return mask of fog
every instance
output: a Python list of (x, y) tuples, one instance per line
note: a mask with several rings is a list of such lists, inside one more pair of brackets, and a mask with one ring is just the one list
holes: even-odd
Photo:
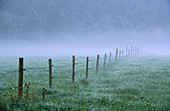
[(102, 54), (103, 55), (110, 52), (114, 53), (116, 48), (125, 50), (127, 46), (130, 47), (137, 47), (144, 50), (147, 54), (166, 55), (170, 55), (170, 36), (170, 0), (50, 0), (46, 1), (42, 0), (0, 0), (0, 56), (70, 56), (74, 54), (82, 56)]

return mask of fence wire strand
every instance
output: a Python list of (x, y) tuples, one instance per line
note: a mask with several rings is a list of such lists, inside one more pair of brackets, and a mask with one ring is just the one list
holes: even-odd
[(46, 80), (43, 80), (39, 82), (31, 83), (31, 85), (34, 85), (42, 83), (46, 81), (49, 81), (49, 79), (44, 79)]
[(61, 66), (63, 65), (57, 66), (53, 65), (52, 67), (56, 68), (60, 68), (72, 66), (73, 65), (65, 65)]
[(105, 59), (103, 58), (98, 58), (101, 59)]
[(67, 78), (71, 76), (73, 74), (69, 74), (64, 76), (58, 76), (60, 77), (55, 76), (53, 77), (54, 79), (57, 78)]
[(50, 67), (39, 67), (35, 68), (31, 67), (33, 68), (25, 68), (25, 70), (33, 70), (36, 69), (34, 70), (41, 69), (46, 69)]
[(13, 73), (19, 72), (19, 70), (15, 70), (17, 71), (12, 71), (0, 73), (0, 75), (12, 74)]
[(85, 64), (85, 62), (76, 62), (76, 65), (80, 65)]
[(97, 60), (89, 60), (89, 62), (93, 62)]

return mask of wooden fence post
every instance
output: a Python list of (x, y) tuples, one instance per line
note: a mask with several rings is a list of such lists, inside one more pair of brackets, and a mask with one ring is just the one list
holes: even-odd
[(105, 69), (106, 59), (107, 58), (107, 54), (105, 54), (104, 60), (103, 69)]
[(87, 57), (86, 60), (86, 80), (88, 77), (88, 67), (89, 57)]
[(116, 50), (115, 61), (117, 61), (118, 53), (118, 47)]
[(74, 82), (75, 72), (75, 56), (73, 54), (72, 59), (72, 82)]
[(128, 56), (128, 47), (126, 47), (126, 59)]
[(122, 50), (122, 59), (124, 56), (124, 50)]
[(49, 59), (49, 88), (52, 88), (52, 59)]
[(128, 49), (128, 58), (130, 55), (130, 49)]
[(133, 47), (131, 45), (131, 56), (133, 56)]
[(169, 68), (168, 64), (166, 64), (166, 68), (167, 74), (169, 72)]
[(119, 51), (119, 59), (121, 59), (121, 51)]
[(19, 98), (22, 98), (23, 94), (23, 69), (24, 71), (23, 66), (23, 58), (19, 58), (19, 76), (18, 89), (18, 94)]
[(137, 57), (139, 54), (139, 48), (137, 48)]
[(99, 55), (97, 55), (97, 59), (96, 68), (96, 73), (98, 73), (99, 60)]
[(136, 45), (134, 49), (134, 54), (132, 55), (136, 56)]
[(111, 62), (111, 55), (112, 55), (110, 51), (109, 58), (109, 65)]

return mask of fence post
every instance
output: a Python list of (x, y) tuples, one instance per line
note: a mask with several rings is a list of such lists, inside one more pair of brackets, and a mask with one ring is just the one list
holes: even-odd
[(99, 55), (97, 55), (97, 59), (96, 68), (96, 74), (98, 72), (99, 60)]
[(72, 82), (74, 82), (75, 72), (75, 55), (73, 55), (72, 58)]
[(110, 51), (109, 58), (109, 65), (111, 62), (111, 53)]
[(87, 57), (86, 60), (86, 80), (88, 77), (88, 67), (89, 57)]
[(124, 58), (124, 50), (122, 50), (122, 58)]
[(133, 56), (133, 47), (131, 45), (131, 56)]
[(20, 99), (23, 95), (23, 69), (24, 71), (23, 66), (23, 58), (19, 58), (19, 76), (18, 89), (18, 95)]
[(167, 74), (169, 72), (169, 68), (168, 64), (166, 64), (166, 68)]
[(106, 60), (107, 54), (105, 54), (104, 60), (103, 69), (105, 69)]
[(52, 59), (49, 59), (49, 88), (52, 88)]
[(121, 51), (119, 51), (119, 59), (121, 59)]
[(139, 54), (139, 49), (137, 47), (137, 57)]
[(126, 59), (128, 56), (128, 45), (126, 48)]
[(136, 56), (136, 45), (134, 49), (134, 54), (132, 55)]
[(128, 55), (130, 58), (130, 48), (128, 51)]
[(116, 50), (115, 61), (117, 60), (118, 54), (118, 47)]

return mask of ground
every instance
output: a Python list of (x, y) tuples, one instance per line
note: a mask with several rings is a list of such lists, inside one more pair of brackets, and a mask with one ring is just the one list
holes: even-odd
[[(99, 72), (95, 74), (96, 61), (96, 57), (90, 57), (89, 70), (88, 80), (85, 79), (85, 57), (76, 57), (76, 68), (75, 81), (76, 82), (72, 83), (71, 72), (72, 74), (71, 61), (71, 57), (24, 57), (24, 68), (26, 69), (24, 72), (24, 84), (31, 82), (29, 88), (25, 86), (23, 92), (23, 98), (19, 99), (17, 94), (18, 92), (17, 86), (18, 84), (18, 72), (14, 72), (18, 69), (18, 57), (0, 57), (0, 72), (15, 71), (12, 73), (0, 74), (0, 110), (30, 110), (34, 111), (47, 110), (60, 110), (58, 111), (69, 110), (80, 111), (85, 110), (94, 111), (127, 110), (134, 111), (139, 110), (144, 111), (157, 110), (161, 110), (165, 111), (170, 110), (170, 57), (162, 56), (148, 56), (146, 57), (137, 57), (123, 58), (115, 62), (112, 57), (112, 63), (110, 65), (107, 58), (106, 64), (106, 68), (107, 69), (103, 70), (103, 60), (101, 56), (100, 63)], [(53, 62), (53, 74), (52, 89), (49, 88), (48, 76), (48, 58), (52, 58)], [(43, 89), (44, 87), (47, 91), (44, 92), (44, 99), (43, 101)]]

